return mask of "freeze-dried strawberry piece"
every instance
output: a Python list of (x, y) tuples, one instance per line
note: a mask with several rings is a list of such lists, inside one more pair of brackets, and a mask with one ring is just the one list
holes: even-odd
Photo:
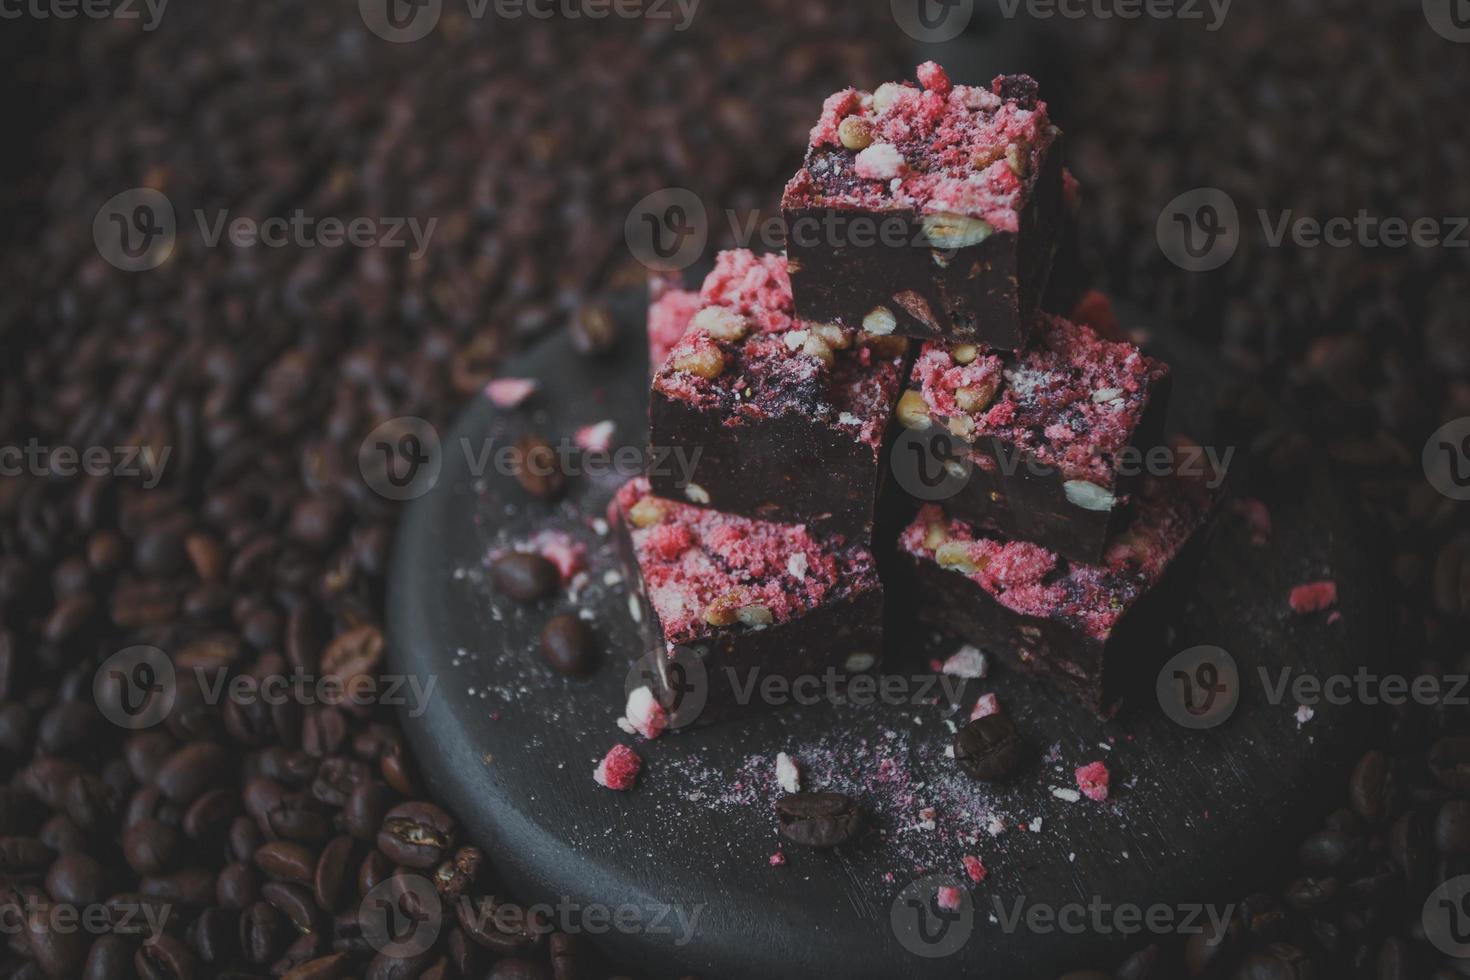
[(1096, 802), (1103, 802), (1108, 798), (1110, 778), (1110, 774), (1105, 764), (1099, 760), (1076, 769), (1075, 774), (1077, 784), (1082, 793), (1090, 799)]
[(988, 871), (979, 858), (973, 855), (963, 855), (962, 862), (966, 872), (971, 879), (977, 883), (983, 882), (988, 875)]
[(1299, 615), (1320, 611), (1337, 604), (1337, 587), (1335, 581), (1323, 580), (1299, 585), (1292, 589), (1289, 598), (1289, 604), (1292, 611)]
[(612, 747), (594, 771), (594, 780), (600, 785), (610, 789), (622, 791), (632, 788), (641, 768), (642, 760), (629, 746), (618, 744)]

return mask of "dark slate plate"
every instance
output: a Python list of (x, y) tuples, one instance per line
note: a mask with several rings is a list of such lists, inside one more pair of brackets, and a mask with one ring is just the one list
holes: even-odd
[[(612, 418), (620, 447), (643, 445), (647, 372), (639, 302), (620, 310), (627, 340), (610, 361), (585, 361), (559, 335), (507, 366), (505, 374), (539, 378), (541, 390), (523, 409), (505, 413), (478, 399), (443, 438), (443, 470), (434, 489), (410, 506), (398, 538), (389, 600), (393, 669), (437, 683), (426, 710), (403, 718), (428, 784), (493, 856), (511, 895), (552, 904), (560, 926), (582, 929), (610, 952), (655, 974), (782, 977), (1042, 977), (1116, 958), (1144, 941), (1111, 912), (1072, 928), (1044, 925), (1045, 909), (1072, 915), (1091, 906), (1162, 908), (1181, 926), (1193, 903), (1236, 901), (1288, 856), (1291, 836), (1329, 809), (1373, 722), (1361, 707), (1321, 704), (1303, 725), (1291, 696), (1273, 704), (1257, 670), (1349, 674), (1383, 646), (1383, 594), (1358, 519), (1323, 475), (1308, 473), (1268, 493), (1276, 531), (1268, 547), (1254, 546), (1241, 517), (1223, 514), (1171, 652), (1207, 643), (1231, 652), (1242, 676), (1239, 705), (1220, 726), (1195, 732), (1168, 720), (1156, 699), (1143, 698), (1112, 723), (1099, 722), (1047, 686), (1002, 668), (964, 690), (964, 713), (982, 691), (996, 691), (1036, 748), (1036, 763), (1014, 782), (997, 787), (966, 780), (945, 757), (947, 705), (797, 705), (747, 720), (637, 743), (646, 765), (635, 792), (617, 794), (594, 785), (592, 769), (611, 744), (634, 741), (617, 729), (627, 672), (640, 647), (612, 544), (590, 525), (622, 477), (610, 472), (576, 477), (566, 502), (545, 505), (493, 470), (494, 451), (530, 427), (557, 441), (584, 424)], [(787, 751), (805, 765), (808, 788), (836, 788), (859, 796), (874, 814), (875, 829), (860, 842), (831, 853), (780, 845), (773, 818), (775, 752)], [(519, 608), (492, 591), (484, 577), (485, 554), (554, 527), (587, 546), (588, 577), (576, 599), (564, 595), (540, 608)], [(606, 659), (590, 680), (565, 680), (542, 665), (536, 637), (550, 613), (589, 609)], [(1220, 365), (1179, 338), (1160, 334), (1152, 349), (1176, 366), (1174, 428), (1205, 435)], [(1286, 598), (1293, 584), (1330, 576), (1339, 583), (1343, 618), (1290, 615)], [(990, 872), (956, 915), (941, 916), (931, 903), (936, 875), (968, 885), (960, 859), (978, 855)], [(1113, 772), (1114, 794), (1105, 804), (1059, 799), (1052, 790), (1074, 788), (1073, 768), (1103, 758)], [(947, 656), (958, 644), (926, 636), (926, 656)], [(997, 838), (986, 830), (993, 817), (1007, 827)], [(484, 457), (492, 468), (476, 477), (473, 461)], [(1019, 904), (1027, 917), (1006, 926)], [(787, 864), (768, 863), (779, 848)]]

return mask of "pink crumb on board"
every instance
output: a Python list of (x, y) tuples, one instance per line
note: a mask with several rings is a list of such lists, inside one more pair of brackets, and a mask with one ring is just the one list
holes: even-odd
[(1323, 580), (1299, 585), (1292, 589), (1289, 598), (1289, 604), (1292, 611), (1299, 615), (1320, 611), (1335, 605), (1337, 601), (1337, 587), (1335, 581)]
[(612, 439), (615, 429), (615, 423), (611, 420), (605, 420), (580, 427), (574, 432), (574, 441), (577, 446), (587, 452), (606, 453), (611, 449)]
[(641, 768), (642, 760), (629, 746), (618, 744), (612, 747), (594, 771), (593, 778), (600, 785), (609, 789), (623, 791), (632, 788)]
[(485, 394), (492, 403), (503, 409), (512, 409), (518, 407), (533, 395), (538, 387), (538, 382), (534, 379), (507, 377), (492, 380), (486, 385)]
[(531, 538), (528, 543), (531, 548), (556, 565), (564, 582), (568, 580), (585, 566), (586, 546), (574, 540), (570, 535), (560, 531), (549, 530), (540, 533)]
[(984, 882), (989, 872), (979, 858), (973, 855), (964, 855), (961, 860), (968, 876), (976, 883)]
[(786, 863), (786, 857), (780, 850), (770, 855), (769, 860), (769, 865), (775, 867), (784, 866)]
[(629, 694), (626, 704), (624, 719), (631, 730), (650, 740), (658, 738), (668, 726), (668, 716), (666, 711), (648, 686), (637, 688)]
[(1075, 776), (1078, 787), (1085, 796), (1096, 802), (1102, 802), (1107, 800), (1109, 793), (1110, 774), (1105, 764), (1100, 761), (1094, 761), (1075, 770)]
[(971, 721), (990, 716), (1001, 712), (997, 694), (989, 693), (983, 695), (978, 699), (970, 716)]
[(959, 909), (962, 899), (962, 891), (956, 886), (940, 886), (937, 890), (937, 899), (939, 907), (947, 911), (953, 911)]

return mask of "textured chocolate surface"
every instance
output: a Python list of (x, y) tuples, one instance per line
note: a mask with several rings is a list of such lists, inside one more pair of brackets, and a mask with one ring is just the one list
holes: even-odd
[(881, 478), (880, 458), (907, 362), (907, 343), (895, 338), (870, 338), (850, 329), (805, 323), (795, 317), (785, 261), (740, 250), (721, 253), (700, 294), (700, 307), (654, 377), (650, 406), (650, 440), (656, 455), (673, 453), (690, 462), (693, 472), (658, 466), (650, 474), (655, 493), (751, 517), (803, 523), (865, 543), (870, 539)]
[(948, 518), (937, 505), (925, 506), (900, 537), (895, 588), (918, 623), (955, 632), (982, 646), (1008, 654), (1025, 666), (1046, 671), (1074, 690), (1096, 713), (1114, 713), (1130, 679), (1156, 665), (1150, 651), (1159, 652), (1170, 588), (1187, 578), (1189, 561), (1179, 559), (1214, 514), (1215, 501), (1196, 480), (1147, 480), (1133, 520), (1109, 545), (1100, 564), (1074, 563), (1033, 543), (988, 538), (965, 521)]
[[(854, 655), (863, 655), (870, 666), (882, 659), (883, 590), (874, 558), (865, 546), (815, 538), (804, 526), (746, 519), (653, 496), (647, 480), (636, 477), (617, 491), (610, 516), (617, 522), (625, 563), (636, 584), (640, 620), (648, 647), (662, 667), (677, 659), (685, 669), (697, 669), (705, 703), (699, 722), (722, 720), (761, 706), (751, 679), (813, 677), (829, 667), (840, 668)], [(666, 670), (660, 669), (661, 695), (674, 697)]]
[(1159, 445), (1171, 384), (1168, 366), (1142, 354), (1134, 344), (1105, 340), (1089, 327), (1042, 314), (1037, 346), (1018, 357), (1004, 358), (963, 346), (925, 344), (915, 363), (899, 417), (907, 424), (939, 431), (928, 443), (936, 455), (962, 460), (970, 467), (969, 479), (946, 504), (952, 514), (984, 524), (1007, 537), (1030, 540), (1080, 561), (1099, 561), (1108, 535), (1126, 521), (1132, 490), (1145, 468), (1145, 454)]
[(811, 320), (884, 326), (908, 336), (975, 340), (1000, 349), (1018, 349), (1026, 343), (1032, 313), (1047, 279), (1063, 213), (1059, 136), (1031, 79), (1024, 76), (999, 76), (989, 88), (952, 85), (939, 67), (928, 62), (917, 71), (924, 88), (888, 82), (870, 94), (851, 89), (830, 96), (811, 135), (805, 163), (785, 188), (782, 205), (788, 227), (788, 248), (799, 313)]

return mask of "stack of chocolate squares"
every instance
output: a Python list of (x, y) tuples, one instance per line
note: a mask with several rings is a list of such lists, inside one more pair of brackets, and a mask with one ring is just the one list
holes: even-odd
[[(872, 669), (884, 655), (884, 630), (938, 629), (1050, 674), (1103, 716), (1114, 711), (1154, 639), (1168, 571), (1211, 516), (1212, 500), (1196, 480), (1142, 477), (1139, 462), (1162, 441), (1170, 371), (1135, 347), (1040, 310), (1072, 195), (1060, 161), (1059, 136), (1030, 77), (1005, 75), (986, 88), (952, 85), (940, 67), (921, 65), (918, 85), (889, 83), (870, 93), (849, 89), (827, 99), (800, 171), (786, 187), (787, 254), (725, 251), (698, 293), (666, 290), (651, 307), (649, 333), (654, 355), (649, 437), (658, 459), (675, 449), (696, 460), (693, 478), (656, 470), (622, 488), (613, 507), (640, 586), (635, 608), (662, 657), (697, 665), (706, 682), (705, 720), (727, 717), (759, 699), (760, 681)], [(899, 435), (940, 455), (937, 462), (966, 476), (942, 503), (909, 494), (888, 456)], [(913, 647), (910, 635), (887, 638), (890, 653)]]

